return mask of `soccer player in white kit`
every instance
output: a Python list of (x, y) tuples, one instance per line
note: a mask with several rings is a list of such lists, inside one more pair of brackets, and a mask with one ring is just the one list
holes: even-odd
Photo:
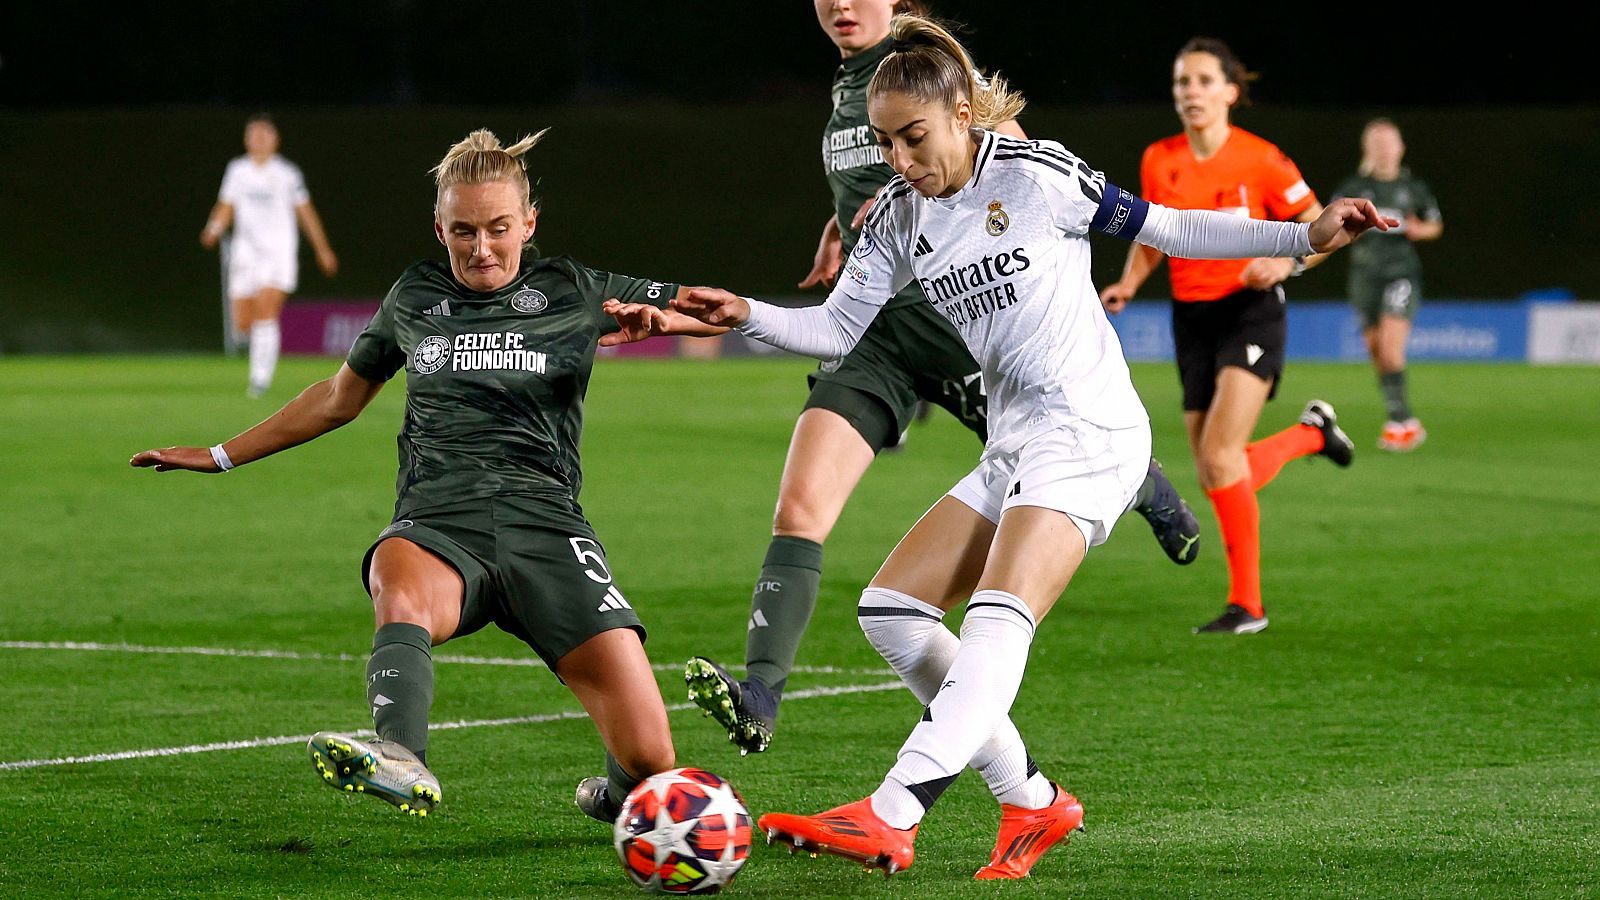
[(249, 396), (260, 397), (271, 384), (280, 348), (279, 318), (286, 299), (297, 287), (298, 224), (314, 249), (320, 270), (330, 278), (337, 272), (338, 261), (329, 243), (298, 166), (278, 155), (279, 134), (272, 120), (262, 113), (247, 121), (244, 139), (247, 154), (229, 161), (216, 203), (201, 234), (202, 247), (215, 248), (231, 224), (233, 232), (225, 256), (225, 276), (234, 329), (230, 339), (239, 344), (247, 334), (250, 348)]
[[(1084, 819), (1079, 801), (1039, 772), (1010, 717), (1036, 627), (1065, 588), (1090, 547), (1104, 542), (1145, 476), (1151, 445), (1149, 421), (1090, 277), (1089, 230), (1138, 241), (1187, 257), (1287, 257), (1336, 249), (1369, 227), (1387, 227), (1369, 201), (1339, 201), (1311, 226), (1161, 208), (1118, 188), (1055, 142), (1015, 140), (985, 129), (1020, 112), (1022, 102), (998, 77), (977, 83), (966, 51), (943, 28), (917, 16), (896, 16), (891, 33), (896, 43), (871, 80), (867, 110), (885, 160), (900, 174), (885, 187), (830, 297), (822, 306), (789, 310), (714, 289), (694, 289), (673, 307), (712, 325), (728, 325), (784, 349), (830, 359), (845, 355), (888, 299), (916, 277), (930, 302), (956, 327), (981, 367), (990, 402), (990, 437), (977, 468), (934, 505), (897, 546), (862, 595), (857, 615), (868, 638), (927, 708), (873, 796), (814, 816), (769, 813), (758, 822), (770, 839), (853, 859), (891, 874), (913, 863), (913, 839), (925, 812), (965, 767), (1010, 767), (1013, 787), (996, 793), (1002, 805), (999, 840), (979, 879), (1017, 879)], [(967, 607), (959, 638), (941, 625), (944, 613), (963, 601)], [(613, 315), (655, 320), (658, 315), (630, 304), (610, 304)]]

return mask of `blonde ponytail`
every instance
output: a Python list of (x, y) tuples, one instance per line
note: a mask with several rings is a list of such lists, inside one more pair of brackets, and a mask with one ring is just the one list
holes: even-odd
[(913, 96), (925, 102), (939, 101), (952, 110), (963, 97), (971, 102), (975, 127), (989, 129), (1019, 116), (1027, 103), (1020, 93), (1010, 90), (1004, 78), (997, 75), (986, 77), (979, 73), (962, 45), (947, 29), (931, 19), (916, 15), (903, 14), (892, 17), (890, 30), (891, 52), (878, 67), (869, 85), (869, 94), (900, 93)]
[(443, 159), (429, 171), (435, 176), (438, 198), (452, 186), (504, 182), (520, 189), (523, 211), (529, 210), (532, 204), (524, 154), (542, 139), (550, 129), (546, 128), (533, 135), (523, 138), (511, 146), (503, 148), (495, 133), (486, 129), (476, 130), (450, 148)]

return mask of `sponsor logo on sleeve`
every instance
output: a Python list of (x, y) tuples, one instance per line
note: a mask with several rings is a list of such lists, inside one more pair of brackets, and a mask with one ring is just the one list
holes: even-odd
[(852, 255), (857, 258), (864, 259), (877, 249), (877, 244), (870, 230), (863, 230), (854, 248)]
[(1290, 186), (1285, 192), (1285, 197), (1288, 202), (1293, 203), (1298, 202), (1310, 194), (1310, 188), (1303, 179)]
[(844, 271), (847, 277), (859, 285), (865, 286), (868, 282), (870, 272), (853, 260), (846, 264)]

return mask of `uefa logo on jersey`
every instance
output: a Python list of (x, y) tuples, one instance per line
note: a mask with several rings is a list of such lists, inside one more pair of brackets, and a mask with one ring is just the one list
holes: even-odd
[(535, 289), (525, 288), (516, 293), (511, 300), (511, 305), (516, 311), (529, 314), (541, 312), (548, 308), (549, 302), (545, 294)]
[(1001, 236), (1008, 230), (1010, 223), (1008, 215), (1003, 209), (1001, 201), (995, 200), (988, 204), (988, 213), (985, 219), (985, 229), (990, 236)]
[(419, 343), (415, 351), (413, 363), (417, 373), (423, 375), (431, 374), (443, 367), (450, 357), (450, 345), (447, 339), (441, 336), (435, 335), (426, 338)]
[(860, 234), (858, 241), (853, 250), (853, 256), (864, 259), (876, 249), (876, 244), (871, 232), (864, 229)]

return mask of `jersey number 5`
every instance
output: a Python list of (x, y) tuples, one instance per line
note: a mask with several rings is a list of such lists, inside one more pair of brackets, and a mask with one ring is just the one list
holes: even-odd
[(573, 537), (568, 540), (580, 564), (592, 565), (594, 568), (585, 568), (584, 573), (589, 579), (599, 584), (609, 584), (612, 580), (612, 576), (607, 567), (600, 546), (594, 539), (581, 537)]

